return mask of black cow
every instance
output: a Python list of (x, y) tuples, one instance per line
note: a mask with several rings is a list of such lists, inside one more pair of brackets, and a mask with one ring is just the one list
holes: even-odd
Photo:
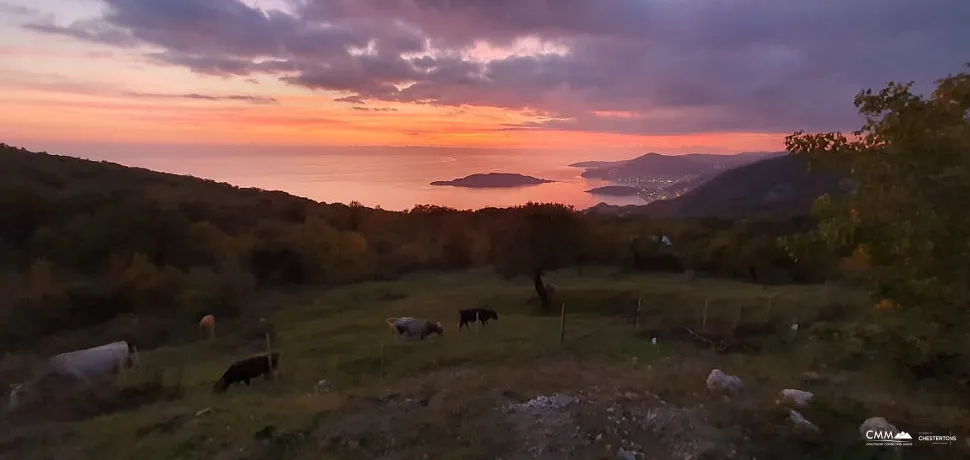
[(496, 311), (484, 308), (473, 308), (469, 309), (459, 310), (460, 319), (458, 329), (460, 330), (463, 326), (470, 329), (469, 323), (474, 323), (477, 319), (483, 326), (487, 324), (490, 319), (498, 320), (498, 315)]
[(271, 380), (271, 373), (277, 369), (279, 357), (279, 352), (274, 352), (270, 354), (271, 365), (265, 354), (254, 356), (235, 362), (226, 370), (222, 376), (213, 386), (213, 392), (224, 392), (230, 386), (239, 382), (244, 382), (247, 386), (250, 385), (250, 380), (256, 378), (261, 375), (265, 375), (266, 380)]

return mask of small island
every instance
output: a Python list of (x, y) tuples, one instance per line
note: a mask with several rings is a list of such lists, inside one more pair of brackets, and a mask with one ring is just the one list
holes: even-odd
[(618, 186), (613, 185), (609, 186), (604, 186), (585, 191), (588, 193), (600, 195), (617, 196), (633, 196), (638, 194), (638, 190), (636, 188), (628, 186)]
[(474, 174), (461, 178), (448, 181), (435, 181), (430, 184), (434, 186), (450, 186), (474, 188), (498, 188), (530, 186), (554, 182), (552, 181), (519, 174), (509, 173), (488, 173), (486, 174)]

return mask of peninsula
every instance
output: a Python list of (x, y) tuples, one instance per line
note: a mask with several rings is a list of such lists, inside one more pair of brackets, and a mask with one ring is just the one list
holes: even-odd
[(632, 196), (637, 195), (638, 191), (635, 187), (625, 186), (609, 185), (611, 186), (603, 186), (585, 191), (590, 194), (613, 196)]

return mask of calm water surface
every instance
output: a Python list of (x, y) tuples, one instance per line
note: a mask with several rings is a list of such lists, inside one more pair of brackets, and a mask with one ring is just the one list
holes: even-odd
[[(348, 203), (355, 200), (367, 206), (395, 210), (406, 210), (417, 204), (431, 204), (462, 209), (515, 206), (529, 201), (565, 203), (582, 209), (604, 202), (619, 205), (645, 203), (640, 198), (595, 196), (584, 191), (598, 186), (609, 185), (607, 181), (580, 178), (581, 169), (568, 167), (569, 163), (585, 160), (608, 160), (630, 158), (631, 154), (615, 154), (610, 158), (582, 153), (469, 150), (465, 149), (286, 149), (274, 150), (262, 148), (214, 149), (199, 148), (185, 149), (144, 148), (115, 153), (103, 150), (74, 155), (90, 159), (111, 161), (125, 165), (206, 178), (241, 186), (283, 191), (319, 201)], [(490, 172), (520, 173), (557, 182), (522, 188), (474, 189), (428, 185), (433, 180), (448, 180), (472, 174)]]

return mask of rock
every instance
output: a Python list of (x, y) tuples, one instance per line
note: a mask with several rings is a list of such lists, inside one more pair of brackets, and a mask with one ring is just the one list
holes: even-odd
[(614, 413), (616, 409), (613, 407), (608, 407), (606, 410), (607, 413)]
[(890, 423), (883, 417), (872, 417), (865, 420), (859, 427), (860, 434), (864, 440), (866, 437), (866, 433), (869, 431), (888, 431), (894, 433), (899, 431), (895, 426)]
[(628, 392), (624, 393), (624, 395), (625, 398), (630, 400), (634, 400), (638, 399), (638, 395), (636, 393), (632, 392)]
[(557, 409), (568, 406), (577, 400), (577, 399), (568, 395), (560, 394), (555, 394), (551, 396), (540, 395), (531, 400), (510, 406), (511, 409), (525, 410), (548, 409)]
[(797, 407), (805, 407), (814, 399), (814, 395), (810, 392), (794, 389), (785, 389), (780, 392), (781, 401), (794, 403)]
[(739, 392), (743, 386), (742, 380), (736, 376), (726, 374), (719, 369), (713, 369), (706, 380), (707, 388), (712, 391), (724, 391), (733, 394), (735, 394)]
[(819, 428), (811, 422), (806, 419), (803, 415), (793, 409), (789, 409), (789, 420), (793, 422), (797, 428), (806, 429), (810, 431), (819, 431)]
[(625, 450), (622, 448), (620, 448), (617, 453), (616, 459), (621, 460), (636, 460), (638, 452)]

